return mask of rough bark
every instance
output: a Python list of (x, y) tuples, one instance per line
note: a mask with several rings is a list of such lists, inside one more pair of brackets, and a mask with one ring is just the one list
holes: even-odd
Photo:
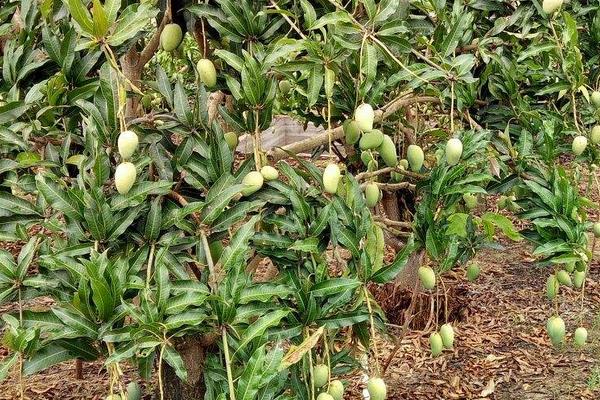
[(186, 382), (182, 381), (168, 364), (163, 363), (162, 370), (162, 375), (164, 400), (192, 400), (203, 399), (206, 387), (203, 377), (204, 365), (207, 351), (215, 340), (216, 336), (188, 336), (178, 339), (175, 347), (183, 359), (187, 371), (188, 377)]

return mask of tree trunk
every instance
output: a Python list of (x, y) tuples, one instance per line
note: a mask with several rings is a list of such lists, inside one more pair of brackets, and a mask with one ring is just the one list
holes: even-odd
[(206, 387), (203, 374), (206, 356), (206, 354), (217, 336), (187, 336), (176, 340), (175, 347), (183, 359), (185, 367), (187, 371), (187, 381), (183, 381), (176, 375), (174, 370), (167, 364), (163, 361), (162, 370), (162, 376), (164, 400), (198, 400), (204, 398)]

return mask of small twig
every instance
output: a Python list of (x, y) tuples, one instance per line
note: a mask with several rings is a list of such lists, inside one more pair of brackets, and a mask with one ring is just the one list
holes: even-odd
[[(394, 183), (389, 183), (373, 182), (377, 184), (380, 189), (388, 191), (395, 191), (399, 190), (406, 189), (414, 191), (416, 189), (416, 185), (412, 184), (408, 182)], [(360, 187), (364, 187), (369, 184), (367, 183), (363, 183)]]
[[(300, 35), (302, 39), (307, 39), (307, 38), (297, 26), (288, 16), (283, 13), (281, 14), (286, 21), (287, 21), (290, 26)], [(271, 0), (271, 3), (276, 10), (281, 11), (280, 7), (277, 4), (274, 0)]]

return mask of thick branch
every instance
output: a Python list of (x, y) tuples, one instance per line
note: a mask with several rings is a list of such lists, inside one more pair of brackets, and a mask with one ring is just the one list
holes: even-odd
[[(271, 150), (268, 155), (274, 162), (287, 157), (289, 153), (296, 154), (306, 152), (326, 143), (328, 143), (329, 139), (334, 140), (342, 139), (344, 135), (343, 127), (339, 126), (331, 131), (331, 136), (328, 130), (306, 139), (278, 148)], [(375, 122), (379, 122), (383, 121), (395, 113), (396, 111), (405, 106), (417, 103), (441, 103), (440, 99), (432, 96), (418, 96), (416, 97), (408, 97), (397, 98), (381, 109), (375, 112)]]
[(168, 1), (163, 17), (156, 31), (150, 40), (140, 54), (139, 59), (138, 57), (137, 67), (141, 69), (153, 56), (157, 50), (160, 43), (160, 36), (166, 24), (171, 23), (171, 1)]
[(403, 175), (419, 180), (425, 179), (424, 175), (410, 171), (397, 167), (387, 167), (382, 169), (370, 172), (363, 172), (356, 175), (355, 178), (358, 181), (364, 180), (379, 175), (386, 174), (390, 172), (397, 172)]
[(373, 216), (373, 219), (377, 222), (379, 222), (387, 226), (393, 226), (395, 227), (408, 229), (412, 229), (412, 224), (408, 222), (392, 220), (384, 217), (378, 216)]
[[(380, 189), (388, 191), (394, 191), (404, 189), (413, 190), (417, 189), (415, 185), (408, 182), (394, 183), (385, 183), (375, 182), (378, 186)], [(364, 187), (369, 184), (367, 183), (363, 183), (360, 187)]]

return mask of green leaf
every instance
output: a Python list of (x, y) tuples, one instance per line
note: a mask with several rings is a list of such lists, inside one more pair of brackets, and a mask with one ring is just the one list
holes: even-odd
[(319, 29), (327, 25), (333, 24), (335, 25), (344, 23), (351, 22), (350, 18), (346, 11), (335, 11), (337, 12), (332, 12), (324, 15), (315, 22), (310, 28), (310, 30), (314, 30)]
[(113, 197), (111, 204), (111, 208), (116, 211), (128, 207), (134, 206), (142, 202), (150, 195), (164, 195), (168, 194), (174, 182), (166, 181), (145, 181), (135, 184), (134, 187), (125, 195), (119, 194)]
[(244, 187), (244, 184), (237, 184), (228, 187), (224, 190), (217, 196), (211, 201), (204, 205), (201, 216), (202, 223), (209, 225), (214, 221), (222, 214), (224, 209), (235, 196), (239, 194)]
[(349, 290), (353, 290), (360, 286), (361, 282), (355, 279), (347, 278), (332, 278), (316, 284), (312, 287), (310, 292), (313, 296), (318, 297), (322, 297), (329, 296), (343, 292)]
[(469, 216), (468, 214), (460, 213), (456, 213), (448, 216), (448, 222), (449, 224), (446, 231), (446, 235), (456, 235), (463, 238), (467, 238), (467, 220)]
[(14, 214), (25, 215), (39, 215), (39, 212), (36, 210), (34, 205), (28, 201), (19, 197), (13, 195), (7, 192), (0, 192), (0, 208), (1, 210), (10, 212)]
[(223, 60), (231, 67), (237, 71), (240, 72), (243, 70), (244, 62), (242, 58), (231, 52), (222, 49), (218, 49), (214, 51), (214, 55), (215, 55)]
[(75, 206), (72, 198), (67, 195), (67, 191), (51, 181), (45, 179), (42, 175), (38, 174), (35, 179), (37, 188), (51, 206), (57, 210), (63, 212), (66, 216), (80, 221), (83, 217), (81, 209)]
[(281, 320), (289, 314), (289, 311), (285, 310), (276, 310), (262, 316), (262, 317), (258, 319), (245, 330), (242, 334), (242, 338), (236, 350), (236, 353), (243, 350), (252, 340), (263, 335), (267, 329), (268, 329), (279, 324)]
[(157, 239), (159, 235), (162, 222), (162, 207), (161, 203), (162, 199), (159, 195), (151, 202), (150, 210), (147, 216), (144, 233), (145, 236), (148, 240), (153, 241)]
[(494, 225), (498, 228), (509, 238), (514, 241), (519, 241), (523, 238), (515, 228), (511, 220), (507, 217), (503, 215), (491, 212), (487, 212), (482, 216), (482, 220), (490, 223)]
[(314, 105), (317, 101), (323, 84), (324, 78), (324, 71), (323, 66), (319, 64), (315, 64), (312, 68), (308, 78), (307, 97), (309, 106)]
[(108, 31), (109, 23), (107, 15), (102, 5), (99, 0), (93, 0), (92, 17), (93, 19), (94, 33), (97, 38), (103, 38)]
[(163, 360), (173, 368), (176, 374), (181, 380), (186, 381), (187, 379), (187, 373), (184, 362), (182, 358), (179, 354), (173, 347), (169, 346), (165, 346), (162, 353)]
[(121, 17), (117, 23), (113, 33), (108, 39), (108, 44), (111, 46), (118, 46), (131, 39), (142, 32), (146, 26), (150, 24), (151, 19), (155, 17), (158, 12), (157, 9), (152, 8), (150, 4), (143, 3), (139, 5), (135, 4), (131, 5), (123, 12)]
[(29, 359), (26, 359), (23, 364), (23, 375), (28, 376), (57, 364), (74, 358), (67, 349), (53, 344), (50, 344), (37, 351), (34, 356)]
[(82, 0), (68, 0), (67, 3), (70, 12), (73, 18), (84, 31), (92, 36), (94, 32), (94, 24), (88, 11), (88, 10)]
[(239, 300), (239, 304), (245, 304), (256, 301), (261, 302), (265, 302), (278, 299), (285, 299), (292, 295), (294, 292), (291, 287), (284, 285), (278, 285), (270, 283), (257, 283), (250, 287), (244, 288)]
[(406, 244), (397, 254), (393, 262), (389, 265), (383, 267), (373, 274), (370, 280), (377, 283), (383, 284), (391, 281), (405, 268), (410, 257), (419, 246), (414, 241), (414, 236), (411, 235)]
[(13, 367), (19, 359), (19, 353), (16, 353), (16, 352), (11, 355), (7, 357), (0, 362), (0, 382), (4, 380), (11, 371)]

